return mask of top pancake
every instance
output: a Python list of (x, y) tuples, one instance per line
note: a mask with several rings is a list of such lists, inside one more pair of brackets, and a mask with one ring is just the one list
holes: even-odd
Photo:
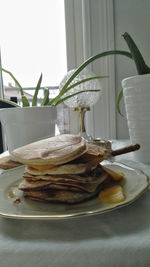
[(60, 135), (53, 137), (52, 137), (35, 142), (21, 147), (16, 149), (12, 152), (12, 155), (17, 161), (22, 163), (26, 165), (48, 165), (46, 164), (55, 165), (60, 165), (68, 162), (73, 160), (84, 154), (87, 150), (85, 139), (79, 136), (68, 134), (62, 134), (64, 135)]

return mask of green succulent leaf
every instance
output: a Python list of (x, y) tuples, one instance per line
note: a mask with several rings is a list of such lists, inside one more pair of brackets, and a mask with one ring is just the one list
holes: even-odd
[(76, 70), (71, 76), (62, 88), (59, 94), (55, 97), (51, 103), (52, 104), (57, 100), (64, 94), (65, 94), (69, 85), (80, 72), (88, 65), (97, 59), (100, 58), (110, 55), (123, 55), (128, 57), (132, 59), (132, 57), (131, 53), (126, 51), (120, 50), (109, 50), (111, 51), (106, 51), (102, 53), (96, 55), (92, 57), (91, 57), (88, 59), (76, 69)]
[(96, 90), (83, 90), (79, 92), (77, 92), (73, 94), (67, 96), (63, 98), (61, 98), (53, 103), (53, 105), (57, 105), (61, 103), (70, 98), (82, 93), (87, 92), (98, 92), (102, 90), (98, 89)]
[(90, 77), (82, 80), (73, 84), (64, 90), (63, 91), (61, 90), (58, 96), (55, 97), (55, 98), (51, 100), (50, 104), (52, 104), (58, 100), (67, 92), (73, 88), (79, 85), (88, 81), (89, 81), (97, 79), (107, 78), (110, 76), (92, 76), (94, 77)]
[(37, 104), (37, 97), (41, 86), (42, 78), (42, 72), (41, 74), (36, 87), (35, 90), (32, 102), (32, 106), (36, 106)]
[(20, 84), (11, 72), (5, 69), (0, 67), (0, 70), (6, 73), (10, 76), (11, 76), (11, 77), (14, 81), (18, 88), (22, 97), (24, 94), (22, 86)]
[(67, 88), (66, 92), (67, 92), (71, 89), (79, 85), (80, 84), (84, 83), (91, 80), (98, 79), (107, 78), (110, 76), (92, 76), (94, 77), (90, 77), (82, 80), (71, 85), (71, 86)]
[(41, 106), (45, 106), (48, 105), (49, 101), (49, 89), (46, 89), (44, 92), (44, 98), (41, 104)]
[(88, 65), (97, 59), (100, 58), (110, 55), (115, 55), (117, 54), (126, 56), (130, 58), (132, 58), (132, 57), (131, 53), (127, 52), (128, 51), (114, 50), (109, 50), (111, 51), (107, 51), (96, 55), (92, 57), (91, 57), (87, 60), (81, 65), (77, 68), (77, 69), (68, 80), (62, 89), (63, 90), (65, 90), (75, 77)]
[(18, 88), (21, 95), (21, 96), (23, 107), (28, 106), (29, 106), (29, 102), (27, 98), (26, 97), (25, 95), (24, 97), (24, 92), (22, 87), (18, 81), (11, 72), (5, 69), (0, 67), (0, 70), (8, 74), (14, 81), (17, 87)]
[(22, 103), (23, 107), (29, 107), (30, 105), (28, 99), (27, 100), (26, 96), (23, 95), (21, 98), (22, 99)]
[(14, 102), (9, 100), (3, 99), (0, 98), (0, 102), (8, 104), (14, 107), (21, 107), (21, 106)]
[(121, 89), (117, 97), (116, 103), (116, 107), (118, 112), (122, 117), (124, 115), (121, 113), (120, 106), (120, 102), (123, 97), (123, 89)]
[(137, 71), (139, 75), (146, 74), (150, 73), (150, 69), (146, 64), (142, 55), (134, 41), (130, 35), (126, 32), (123, 35), (123, 36), (128, 46), (131, 53), (133, 59), (135, 63), (137, 70)]

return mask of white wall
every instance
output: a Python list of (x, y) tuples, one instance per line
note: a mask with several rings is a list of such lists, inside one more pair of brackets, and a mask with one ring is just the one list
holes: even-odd
[[(123, 49), (128, 50), (127, 46), (122, 36), (121, 36), (125, 31), (129, 33), (133, 38), (138, 46), (145, 59), (146, 63), (150, 66), (150, 0), (114, 0), (114, 13), (115, 35), (115, 49)], [(121, 86), (121, 80), (126, 77), (135, 75), (137, 74), (135, 66), (133, 62), (129, 59), (121, 56), (116, 56), (116, 90), (120, 90)], [(128, 131), (126, 123), (126, 119), (117, 114), (117, 137), (121, 139), (128, 137)], [(122, 110), (124, 110), (124, 105), (122, 102)]]

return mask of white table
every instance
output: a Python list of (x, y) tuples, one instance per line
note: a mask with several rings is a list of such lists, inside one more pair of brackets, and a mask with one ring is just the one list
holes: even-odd
[[(100, 215), (91, 216), (66, 220), (37, 221), (33, 220), (20, 220), (0, 218), (0, 267), (35, 267), (33, 266), (42, 267), (64, 267), (68, 266), (75, 267), (126, 267), (150, 267), (150, 193), (148, 190), (142, 197), (130, 205), (114, 211)], [(144, 170), (150, 176), (150, 166), (131, 161), (133, 155), (126, 154), (126, 155), (118, 157), (118, 161), (124, 162), (133, 167)], [(123, 146), (126, 142), (119, 142), (118, 147)]]

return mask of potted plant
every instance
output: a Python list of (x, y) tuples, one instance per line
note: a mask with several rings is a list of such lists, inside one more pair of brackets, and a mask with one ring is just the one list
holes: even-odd
[(145, 62), (143, 57), (137, 46), (132, 38), (128, 33), (124, 33), (123, 36), (128, 46), (133, 59), (135, 63), (138, 75), (130, 77), (123, 79), (122, 84), (122, 89), (119, 94), (117, 100), (117, 108), (120, 114), (120, 109), (119, 105), (122, 98), (124, 96), (125, 107), (130, 139), (133, 144), (138, 143), (141, 147), (139, 151), (134, 152), (135, 159), (142, 162), (146, 163), (150, 163), (150, 143), (149, 139), (150, 135), (150, 116), (149, 118), (150, 110), (150, 69)]
[[(131, 58), (131, 53), (124, 51), (111, 51), (107, 51), (96, 55), (88, 59), (76, 69), (73, 73), (65, 83), (56, 97), (52, 99), (49, 99), (49, 90), (45, 90), (45, 95), (41, 103), (41, 106), (37, 106), (37, 99), (38, 93), (40, 89), (42, 80), (42, 74), (41, 74), (36, 87), (31, 105), (30, 104), (24, 93), (23, 87), (21, 85), (11, 72), (1, 67), (0, 70), (6, 73), (11, 76), (19, 90), (21, 97), (21, 106), (11, 101), (4, 99), (0, 99), (0, 102), (4, 102), (16, 108), (10, 109), (0, 109), (0, 119), (5, 129), (6, 136), (7, 140), (8, 148), (10, 152), (15, 148), (33, 141), (40, 139), (49, 135), (54, 135), (55, 128), (56, 114), (56, 107), (67, 99), (81, 93), (85, 92), (85, 90), (78, 92), (65, 96), (66, 93), (74, 87), (82, 83), (84, 83), (94, 79), (98, 79), (107, 77), (109, 76), (99, 76), (89, 77), (78, 82), (74, 82), (75, 77), (85, 68), (92, 62), (97, 59), (108, 55), (119, 54), (126, 56)], [(100, 90), (87, 90), (93, 93)]]

